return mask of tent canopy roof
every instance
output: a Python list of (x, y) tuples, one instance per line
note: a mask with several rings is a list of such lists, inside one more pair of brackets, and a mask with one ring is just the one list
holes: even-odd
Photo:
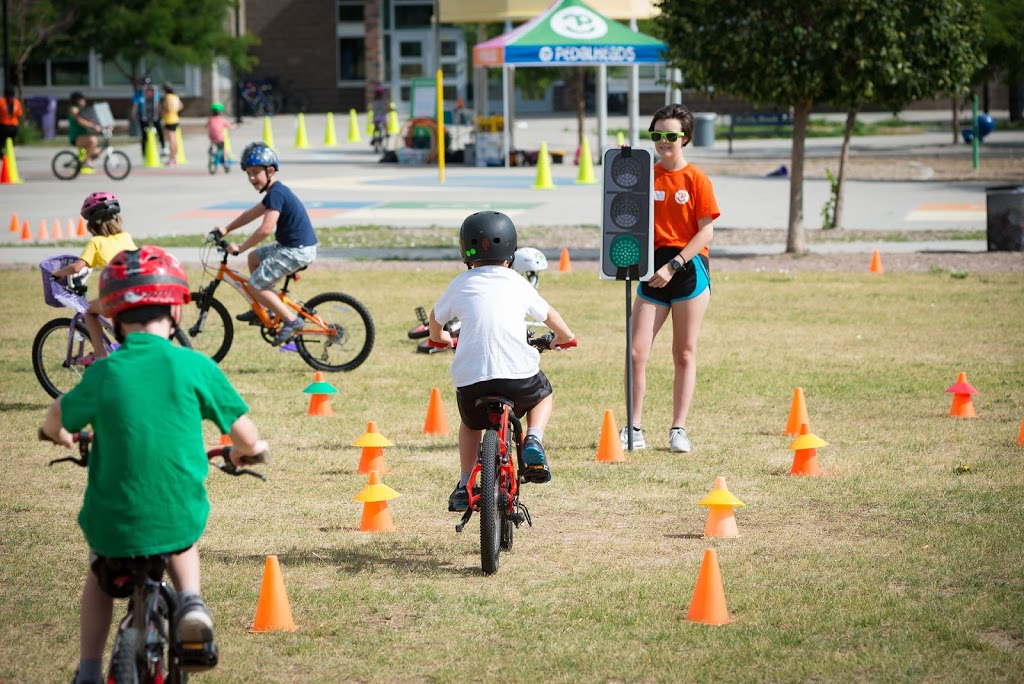
[(666, 46), (655, 38), (633, 31), (626, 26), (603, 16), (580, 0), (557, 0), (554, 4), (537, 17), (505, 34), (475, 46), (473, 52), (474, 66), (568, 66), (621, 65), (661, 63)]

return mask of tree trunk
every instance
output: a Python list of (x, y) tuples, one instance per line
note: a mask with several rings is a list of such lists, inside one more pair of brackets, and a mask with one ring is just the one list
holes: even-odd
[(804, 251), (803, 200), (803, 185), (806, 130), (812, 102), (804, 101), (794, 106), (793, 121), (792, 154), (791, 159), (792, 169), (790, 179), (790, 206), (786, 253), (799, 253)]
[(583, 138), (585, 134), (585, 74), (584, 67), (577, 67), (576, 82), (578, 136), (577, 147), (577, 151), (581, 150)]
[(959, 122), (959, 117), (958, 98), (954, 95), (951, 100), (952, 106), (952, 142), (955, 146), (958, 143), (960, 123)]
[(838, 170), (836, 178), (835, 199), (833, 214), (832, 228), (842, 228), (843, 194), (845, 167), (848, 160), (852, 133), (856, 122), (857, 108), (853, 107), (848, 111), (845, 125)]

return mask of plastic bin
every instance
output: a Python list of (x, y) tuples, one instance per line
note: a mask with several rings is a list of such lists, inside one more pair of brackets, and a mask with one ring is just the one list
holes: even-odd
[(24, 98), (30, 120), (41, 130), (45, 139), (52, 139), (56, 137), (56, 124), (57, 98), (50, 96), (33, 96)]
[(56, 280), (52, 278), (52, 273), (75, 262), (79, 257), (72, 255), (59, 255), (42, 260), (40, 264), (40, 269), (42, 276), (44, 299), (46, 305), (57, 308), (62, 308), (66, 307), (82, 313), (87, 309), (88, 303), (85, 297), (67, 287), (67, 279)]
[(708, 147), (713, 145), (715, 141), (715, 122), (717, 118), (717, 114), (713, 113), (702, 113), (698, 112), (693, 114), (694, 120), (693, 141), (694, 147)]
[(1015, 186), (1000, 186), (986, 188), (987, 225), (987, 251), (1024, 251), (1024, 184)]

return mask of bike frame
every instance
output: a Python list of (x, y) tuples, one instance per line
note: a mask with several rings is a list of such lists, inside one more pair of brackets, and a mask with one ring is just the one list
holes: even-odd
[[(236, 271), (227, 266), (227, 254), (225, 253), (215, 276), (207, 286), (199, 289), (207, 296), (212, 297), (220, 283), (227, 282), (247, 301), (250, 307), (257, 315), (262, 325), (268, 329), (274, 328), (279, 322), (278, 317), (261, 304), (250, 288), (247, 279)], [(294, 273), (287, 276), (282, 287), (278, 293), (279, 298), (302, 317), (317, 324), (319, 329), (302, 328), (297, 334), (315, 334), (328, 335), (328, 329), (325, 323), (317, 317), (311, 316), (303, 311), (302, 306), (287, 296), (289, 284), (294, 280), (298, 280)]]
[[(65, 362), (65, 366), (70, 366), (74, 357), (74, 353), (75, 336), (77, 332), (77, 326), (80, 321), (84, 324), (84, 318), (85, 314), (80, 312), (75, 312), (71, 319), (71, 323), (68, 329), (68, 335), (67, 354)], [(115, 334), (113, 326), (109, 320), (101, 315), (100, 320), (102, 328), (104, 341), (104, 347), (108, 354), (115, 349), (114, 344), (111, 340), (111, 336)]]
[[(492, 404), (488, 413), (491, 425), (488, 429), (497, 432), (499, 448), (498, 481), (500, 490), (508, 494), (508, 511), (510, 515), (514, 510), (519, 488), (518, 478), (516, 472), (522, 440), (522, 431), (521, 422), (510, 411), (508, 404), (502, 403), (500, 411), (495, 410)], [(469, 493), (469, 512), (477, 510), (481, 493), (474, 494), (471, 487)], [(481, 473), (481, 465), (478, 460), (470, 474), (469, 482), (474, 484)], [(510, 443), (515, 445), (516, 452), (514, 461), (508, 449)], [(511, 442), (507, 439), (511, 428), (513, 438)]]

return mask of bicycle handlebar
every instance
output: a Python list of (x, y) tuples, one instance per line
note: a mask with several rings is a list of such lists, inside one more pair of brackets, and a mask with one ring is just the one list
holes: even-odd
[[(528, 344), (543, 352), (551, 349), (551, 343), (556, 337), (555, 332), (550, 332), (544, 335), (536, 336), (530, 330), (527, 340)], [(428, 337), (427, 346), (431, 348), (431, 353), (449, 349), (453, 350), (457, 347), (459, 338), (453, 337), (450, 345), (434, 341)], [(564, 350), (576, 347), (578, 346), (578, 341), (576, 337), (565, 343), (556, 345), (553, 349), (560, 350)]]

